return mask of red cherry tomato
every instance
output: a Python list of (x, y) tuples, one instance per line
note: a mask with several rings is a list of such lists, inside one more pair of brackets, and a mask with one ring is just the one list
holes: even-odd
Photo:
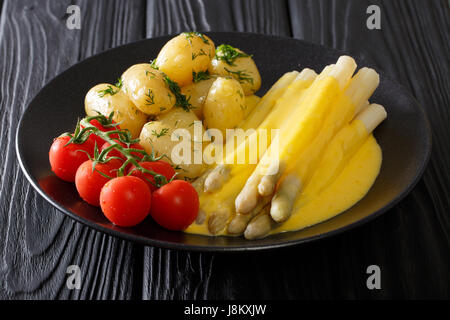
[(154, 220), (163, 227), (172, 230), (184, 230), (196, 219), (199, 208), (199, 200), (197, 192), (191, 184), (182, 180), (173, 180), (173, 181), (165, 185), (153, 192), (152, 197), (152, 205), (150, 213)]
[(150, 211), (151, 203), (151, 193), (146, 183), (142, 180), (133, 176), (124, 176), (113, 179), (106, 183), (101, 191), (100, 198), (100, 202), (102, 210), (107, 219), (116, 225), (124, 227), (130, 227), (138, 224), (144, 220)]
[[(144, 168), (151, 171), (164, 176), (168, 181), (175, 175), (175, 171), (173, 167), (168, 163), (159, 159), (158, 161), (148, 162), (142, 162), (138, 163)], [(140, 171), (133, 165), (128, 172), (133, 176), (140, 178), (146, 182), (152, 192), (158, 188), (152, 183), (155, 183), (153, 175)]]
[(106, 163), (97, 163), (93, 172), (92, 170), (93, 162), (89, 160), (85, 162), (78, 168), (75, 179), (76, 188), (81, 198), (90, 204), (98, 207), (100, 204), (99, 198), (102, 187), (110, 180), (106, 177), (99, 173), (100, 172), (112, 178), (117, 177), (117, 169), (119, 169), (122, 164), (121, 160), (113, 159)]
[[(94, 119), (88, 122), (103, 132), (107, 132), (115, 130), (120, 130), (120, 126), (118, 124), (114, 127), (105, 127), (96, 119)], [(96, 142), (99, 149), (105, 142), (105, 140), (98, 136), (93, 133), (89, 137), (95, 144)], [(114, 139), (118, 139), (118, 134), (111, 134), (110, 137)], [(85, 128), (81, 124), (81, 129)]]
[[(112, 156), (121, 158), (126, 161), (126, 157), (121, 153), (115, 149), (113, 149), (108, 152), (108, 156), (112, 157)], [(134, 143), (129, 146), (129, 148), (143, 150), (145, 149), (138, 143)], [(108, 142), (105, 142), (101, 147), (101, 151), (102, 151), (107, 148), (111, 146), (110, 145)], [(143, 156), (144, 155), (138, 152), (132, 152), (132, 154), (136, 156), (137, 156), (140, 160)], [(118, 144), (125, 148), (127, 148), (126, 144), (119, 141), (117, 141)]]
[(91, 156), (93, 156), (94, 150), (94, 143), (89, 139), (81, 144), (76, 144), (72, 143), (66, 146), (65, 146), (71, 138), (68, 136), (62, 136), (55, 139), (53, 142), (49, 152), (49, 159), (52, 171), (60, 178), (66, 181), (73, 182), (75, 179), (76, 172), (79, 166), (89, 158), (86, 152)]

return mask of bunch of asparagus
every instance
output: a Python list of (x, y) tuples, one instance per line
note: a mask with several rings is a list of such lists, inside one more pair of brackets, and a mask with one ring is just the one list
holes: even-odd
[[(335, 64), (325, 67), (319, 75), (307, 68), (299, 72), (295, 71), (287, 73), (280, 78), (264, 96), (256, 107), (239, 127), (245, 130), (251, 128), (257, 129), (246, 140), (225, 154), (222, 162), (206, 172), (193, 183), (200, 195), (202, 208), (210, 208), (214, 208), (207, 216), (202, 209), (197, 219), (197, 224), (207, 222), (209, 232), (214, 235), (225, 231), (229, 234), (237, 235), (244, 234), (245, 238), (252, 239), (264, 237), (278, 224), (287, 220), (293, 212), (293, 203), (302, 189), (312, 178), (319, 182), (314, 185), (314, 191), (319, 192), (333, 181), (345, 164), (367, 137), (387, 116), (383, 107), (377, 104), (369, 104), (368, 100), (379, 84), (379, 77), (375, 70), (368, 68), (362, 68), (353, 76), (357, 67), (353, 58), (342, 55)], [(316, 168), (330, 157), (327, 153), (331, 144), (341, 144), (347, 157), (326, 166), (326, 171), (316, 172)], [(236, 164), (236, 159), (250, 152), (249, 144), (268, 138), (268, 143), (258, 149), (257, 163)], [(345, 131), (356, 130), (355, 120), (361, 121), (365, 128), (364, 133), (352, 137), (351, 141), (342, 141)], [(277, 135), (269, 137), (266, 132), (271, 129), (279, 129)]]

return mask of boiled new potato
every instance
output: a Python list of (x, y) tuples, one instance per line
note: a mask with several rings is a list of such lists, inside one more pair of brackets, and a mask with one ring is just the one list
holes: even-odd
[[(194, 163), (195, 159), (203, 156), (203, 151), (204, 143), (202, 143), (203, 126), (196, 115), (191, 111), (186, 111), (180, 108), (173, 108), (172, 110), (159, 116), (155, 121), (148, 122), (143, 128), (140, 135), (140, 143), (149, 154), (153, 151), (157, 156), (166, 155), (162, 160), (168, 160), (174, 165), (179, 178), (187, 178), (192, 179), (198, 177), (202, 172), (204, 168), (202, 159), (198, 164)], [(173, 132), (177, 129), (186, 129), (190, 136), (190, 148), (189, 163), (174, 163), (172, 160), (172, 151), (180, 142), (184, 142), (185, 137)], [(199, 121), (197, 125), (201, 125), (198, 133), (195, 129), (194, 121)], [(174, 137), (172, 138), (172, 132)]]
[(95, 116), (99, 113), (107, 117), (114, 111), (113, 119), (116, 123), (120, 123), (120, 127), (123, 129), (128, 129), (134, 138), (138, 137), (142, 128), (147, 121), (147, 116), (135, 107), (126, 94), (117, 87), (113, 85), (104, 83), (95, 86), (89, 90), (85, 98), (85, 109), (87, 116)]
[(225, 138), (226, 135), (226, 129), (232, 129), (238, 126), (244, 118), (245, 100), (243, 90), (238, 81), (230, 77), (218, 77), (213, 83), (206, 98), (203, 108), (204, 121), (205, 125), (208, 129), (214, 128), (220, 130)]
[(176, 82), (181, 87), (188, 85), (193, 82), (193, 72), (198, 73), (207, 71), (211, 60), (214, 56), (215, 48), (213, 41), (207, 36), (197, 32), (184, 32), (168, 41), (161, 50), (156, 58), (155, 65), (171, 79)]
[(203, 105), (210, 88), (211, 88), (213, 82), (216, 80), (217, 76), (212, 76), (207, 79), (198, 81), (182, 88), (181, 87), (181, 91), (188, 99), (192, 106), (192, 110), (196, 115), (199, 119), (203, 119)]
[(238, 80), (242, 87), (245, 95), (252, 95), (261, 87), (261, 77), (257, 67), (251, 56), (246, 54), (242, 51), (229, 45), (220, 45), (217, 49), (214, 59), (212, 59), (209, 69), (209, 73), (212, 74), (224, 76), (231, 76)]
[(121, 78), (123, 84), (122, 89), (139, 110), (148, 115), (157, 115), (163, 112), (169, 111), (174, 105), (176, 101), (175, 95), (169, 88), (165, 80), (165, 76), (161, 71), (154, 69), (149, 63), (143, 63), (134, 65), (127, 69), (123, 74)]

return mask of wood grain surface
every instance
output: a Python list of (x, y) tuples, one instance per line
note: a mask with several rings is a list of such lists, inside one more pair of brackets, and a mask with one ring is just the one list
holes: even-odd
[[(450, 210), (449, 91), (449, 6), (446, 0), (437, 1), (271, 0), (218, 1), (198, 0), (99, 1), (39, 0), (0, 0), (1, 13), (0, 20), (0, 141), (3, 147), (0, 157), (0, 299), (207, 299), (390, 298), (450, 298)], [(211, 31), (241, 31), (290, 36), (363, 55), (407, 88), (425, 109), (431, 123), (433, 134), (433, 150), (431, 160), (423, 178), (410, 195), (394, 208), (376, 220), (356, 229), (328, 239), (301, 246), (262, 253), (228, 254), (190, 253), (140, 246), (99, 233), (71, 220), (46, 203), (31, 187), (19, 169), (14, 148), (15, 131), (20, 116), (33, 96), (52, 78), (73, 64), (103, 50), (143, 38), (175, 33), (186, 30)], [(372, 264), (380, 265), (382, 277), (382, 290), (371, 291), (366, 288), (366, 267)], [(80, 265), (82, 272), (82, 286), (80, 290), (68, 290), (66, 286), (66, 267), (73, 264)], [(81, 30), (68, 30), (65, 26), (69, 4), (79, 4), (82, 15)], [(372, 3), (381, 7), (381, 30), (367, 30), (366, 25), (366, 9)]]
[[(17, 123), (27, 104), (43, 85), (66, 68), (91, 55), (115, 46), (142, 38), (145, 30), (145, 2), (101, 1), (77, 1), (82, 11), (82, 30), (70, 30), (66, 28), (66, 10), (72, 1), (4, 1), (0, 29), (1, 116), (1, 128), (0, 137), (3, 148), (0, 171), (0, 286), (0, 297), (11, 299), (67, 299), (82, 299), (86, 298), (103, 299), (130, 299), (140, 287), (141, 269), (142, 249), (124, 241), (99, 233), (71, 220), (49, 205), (32, 188), (19, 169), (14, 148), (14, 139)], [(66, 270), (68, 265), (79, 265), (82, 271), (83, 287), (79, 290), (68, 290), (66, 286)], [(52, 119), (40, 119), (47, 122)]]

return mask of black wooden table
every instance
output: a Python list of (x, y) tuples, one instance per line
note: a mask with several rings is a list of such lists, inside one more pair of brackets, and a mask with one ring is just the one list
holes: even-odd
[[(0, 140), (2, 149), (0, 153), (0, 299), (201, 299), (388, 298), (450, 298), (450, 133), (448, 129), (450, 117), (449, 64), (449, 1), (401, 0), (392, 1), (294, 0), (209, 1), (205, 0), (91, 1), (85, 0), (0, 0)], [(248, 254), (220, 254), (180, 252), (137, 245), (100, 233), (73, 221), (49, 205), (32, 189), (19, 168), (14, 147), (16, 127), (20, 116), (34, 95), (52, 78), (73, 64), (103, 50), (140, 39), (186, 31), (245, 31), (293, 37), (362, 54), (407, 88), (426, 109), (433, 130), (433, 151), (429, 165), (422, 179), (408, 197), (393, 209), (377, 219), (359, 228), (325, 240), (281, 250)], [(381, 30), (370, 30), (366, 27), (367, 7), (373, 3), (381, 8)], [(70, 30), (66, 27), (67, 7), (76, 3), (81, 9), (81, 30)], [(68, 265), (80, 265), (82, 284), (80, 290), (69, 290), (66, 285)], [(381, 290), (368, 290), (366, 268), (373, 263), (381, 268)]]

